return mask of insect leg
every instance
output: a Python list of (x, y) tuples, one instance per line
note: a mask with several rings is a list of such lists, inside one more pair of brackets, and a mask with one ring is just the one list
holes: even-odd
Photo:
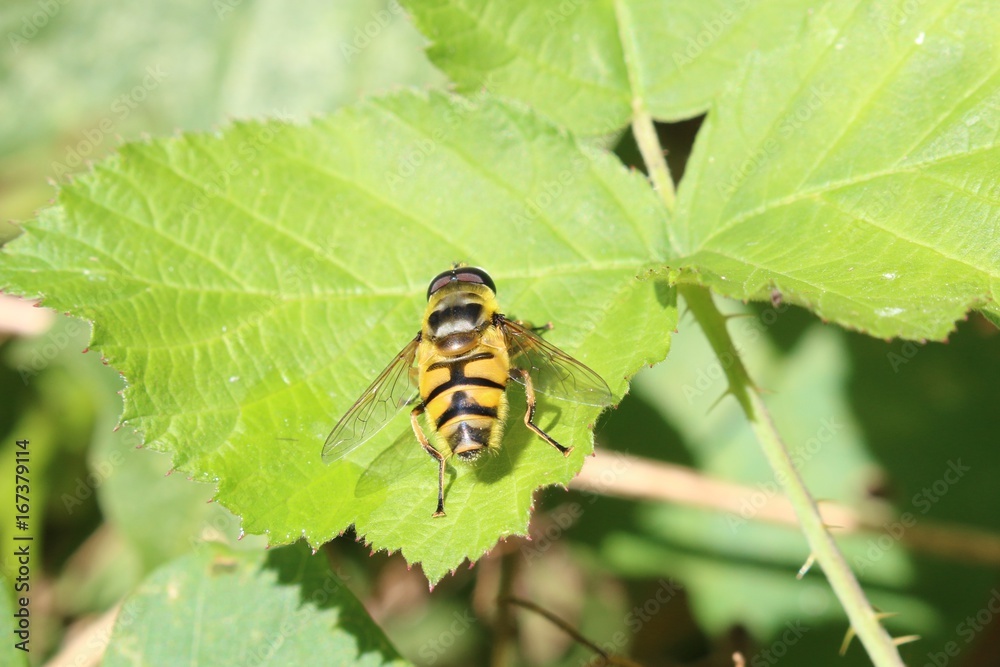
[(430, 444), (422, 430), (417, 419), (419, 415), (423, 413), (426, 407), (422, 402), (411, 411), (411, 424), (414, 432), (418, 440), (424, 449), (434, 458), (438, 461), (439, 467), (439, 484), (437, 508), (432, 516), (435, 517), (445, 516), (443, 496), (443, 491), (445, 468), (445, 457)]
[(541, 326), (535, 326), (530, 322), (525, 320), (521, 320), (513, 320), (514, 323), (522, 327), (531, 331), (536, 334), (540, 334), (554, 329), (554, 325), (551, 321)]
[(533, 423), (533, 419), (536, 407), (536, 399), (532, 380), (529, 373), (523, 369), (511, 369), (511, 375), (518, 374), (523, 378), (527, 402), (527, 408), (524, 417), (524, 422), (528, 428), (548, 443), (558, 449), (564, 456), (568, 456), (573, 448), (564, 446), (559, 443), (539, 427)]

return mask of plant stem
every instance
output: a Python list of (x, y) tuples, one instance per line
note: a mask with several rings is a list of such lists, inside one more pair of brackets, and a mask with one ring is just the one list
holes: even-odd
[(498, 599), (498, 604), (502, 607), (510, 605), (516, 605), (532, 611), (541, 616), (563, 631), (581, 645), (586, 647), (598, 655), (604, 665), (613, 665), (623, 667), (643, 667), (625, 657), (610, 654), (598, 645), (585, 637), (567, 622), (546, 609), (530, 601), (513, 596), (505, 596)]
[(707, 337), (718, 359), (726, 359), (729, 363), (723, 364), (729, 385), (729, 390), (742, 407), (774, 473), (793, 506), (812, 553), (821, 567), (847, 614), (853, 628), (875, 665), (879, 667), (902, 667), (903, 663), (892, 639), (882, 626), (854, 575), (822, 520), (816, 505), (794, 465), (759, 393), (755, 388), (726, 328), (726, 318), (720, 313), (707, 289), (692, 285), (681, 285), (679, 291)]
[[(895, 644), (880, 622), (848, 565), (825, 526), (815, 503), (798, 473), (762, 399), (745, 368), (726, 327), (726, 320), (716, 307), (708, 290), (697, 285), (679, 285), (678, 289), (707, 337), (718, 359), (730, 361), (722, 364), (729, 382), (729, 390), (741, 405), (777, 479), (791, 502), (815, 559), (821, 566), (835, 594), (848, 615), (851, 625), (876, 667), (904, 667)], [(673, 213), (675, 205), (675, 190), (653, 122), (640, 93), (633, 97), (633, 131), (652, 183), (669, 212)]]
[(633, 133), (653, 185), (669, 212), (673, 213), (675, 202), (675, 189), (655, 127), (653, 120), (647, 109), (643, 98), (637, 96), (633, 101), (633, 112), (632, 125)]
[(613, 1), (618, 31), (621, 44), (632, 97), (632, 130), (654, 188), (659, 194), (669, 212), (674, 212), (675, 190), (653, 120), (646, 105), (646, 95), (643, 84), (643, 80), (637, 68), (640, 60), (636, 47), (637, 39), (634, 32), (635, 18), (631, 14), (628, 3), (617, 0)]
[[(749, 485), (713, 478), (686, 466), (595, 448), (594, 455), (586, 460), (581, 471), (569, 484), (569, 489), (605, 496), (694, 507), (738, 516), (758, 489)], [(949, 523), (937, 523), (924, 518), (917, 524), (910, 526), (898, 540), (909, 549), (956, 562), (1000, 568), (1000, 533)], [(862, 506), (854, 507), (832, 502), (820, 503), (821, 516), (827, 526), (837, 526), (837, 536), (867, 534), (878, 536), (884, 533), (884, 524), (902, 519), (886, 501), (870, 500)], [(798, 527), (799, 522), (793, 506), (785, 495), (778, 495), (761, 505), (754, 505), (754, 513), (748, 520)]]

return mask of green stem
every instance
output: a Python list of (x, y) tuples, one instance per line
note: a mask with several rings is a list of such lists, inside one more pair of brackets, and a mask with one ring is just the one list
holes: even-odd
[(743, 409), (774, 473), (793, 506), (812, 553), (821, 567), (847, 614), (853, 628), (875, 665), (879, 667), (902, 667), (903, 663), (892, 639), (882, 626), (854, 575), (822, 520), (817, 507), (793, 463), (762, 399), (751, 379), (726, 328), (726, 318), (720, 313), (706, 288), (692, 285), (681, 285), (679, 291), (707, 337), (717, 357), (728, 361), (724, 366), (731, 392)]
[[(680, 285), (678, 289), (710, 342), (718, 359), (730, 361), (723, 364), (729, 384), (729, 389), (743, 409), (774, 473), (793, 506), (812, 553), (822, 568), (835, 594), (848, 615), (851, 625), (876, 667), (904, 667), (895, 644), (880, 622), (849, 566), (823, 523), (817, 507), (795, 467), (762, 399), (750, 377), (726, 328), (726, 319), (717, 309), (708, 290), (696, 285)], [(653, 121), (641, 96), (637, 95), (633, 101), (633, 132), (652, 182), (669, 212), (673, 213), (675, 205), (675, 191)]]
[(653, 120), (645, 106), (644, 100), (640, 97), (636, 97), (633, 101), (633, 114), (632, 123), (633, 133), (654, 187), (660, 196), (669, 212), (673, 213), (675, 202), (675, 189), (655, 127)]
[(639, 56), (636, 47), (638, 41), (634, 33), (635, 19), (631, 14), (628, 3), (618, 0), (614, 0), (613, 5), (632, 98), (632, 127), (634, 136), (655, 189), (660, 195), (669, 212), (674, 212), (675, 189), (655, 127), (653, 119), (646, 105), (646, 96), (643, 85), (643, 80), (638, 70)]

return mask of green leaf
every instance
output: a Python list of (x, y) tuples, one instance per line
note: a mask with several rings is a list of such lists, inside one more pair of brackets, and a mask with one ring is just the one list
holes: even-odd
[(662, 121), (712, 108), (685, 174), (674, 222), (674, 245), (684, 258), (670, 265), (681, 277), (741, 299), (766, 299), (775, 288), (829, 320), (879, 336), (943, 339), (970, 307), (998, 316), (1000, 217), (995, 182), (1000, 116), (997, 103), (1000, 14), (988, 0), (966, 0), (946, 4), (841, 2), (816, 10), (812, 3), (698, 3), (560, 2), (498, 5), (481, 0), (443, 0), (412, 5), (419, 26), (434, 42), (429, 56), (467, 91), (487, 88), (525, 101), (581, 135), (604, 134), (622, 127), (630, 119), (634, 101)]
[[(126, 139), (185, 130), (207, 130), (229, 120), (261, 114), (301, 119), (351, 103), (359, 97), (404, 86), (442, 85), (444, 78), (423, 55), (423, 39), (394, 0), (306, 1), (297, 3), (293, 12), (281, 0), (176, 0), (164, 5), (108, 0), (98, 3), (79, 3), (56, 0), (8, 0), (0, 4), (0, 91), (0, 206), (4, 220), (29, 218), (52, 199), (48, 180), (83, 169), (85, 162), (104, 157)], [(0, 223), (0, 243), (17, 229)], [(156, 26), (152, 29), (126, 29), (122, 26)]]
[(266, 555), (232, 551), (217, 545), (208, 545), (157, 570), (125, 601), (117, 617), (103, 666), (133, 665), (138, 655), (144, 665), (208, 664), (220, 666), (254, 664), (316, 664), (316, 656), (323, 656), (323, 664), (402, 667), (411, 663), (401, 659), (352, 593), (329, 570), (324, 557), (301, 547), (276, 549)]
[[(0, 7), (0, 28), (4, 37), (0, 63), (0, 153), (9, 153), (65, 132), (81, 132), (66, 148), (66, 158), (74, 152), (82, 159), (92, 158), (96, 148), (113, 148), (116, 135), (135, 136), (141, 131), (208, 128), (229, 116), (282, 113), (299, 117), (345, 105), (361, 94), (388, 90), (401, 84), (434, 84), (441, 78), (420, 53), (421, 38), (396, 4), (375, 0), (335, 3), (313, 0), (298, 4), (294, 13), (278, 0), (256, 0), (252, 2), (210, 2), (179, 0), (160, 6), (115, 0), (94, 4), (13, 0)], [(155, 25), (157, 30), (123, 30), (122, 25)], [(81, 162), (68, 165), (74, 171)]]
[(718, 292), (742, 299), (766, 299), (775, 287), (791, 302), (807, 305), (823, 318), (881, 337), (944, 338), (970, 307), (996, 313), (1000, 273), (1000, 199), (995, 178), (1000, 161), (998, 91), (1000, 84), (1000, 15), (994, 2), (966, 0), (952, 3), (832, 3), (816, 17), (806, 40), (770, 53), (754, 56), (720, 99), (702, 129), (680, 190), (674, 230), (685, 279), (706, 284)]
[(793, 0), (758, 2), (739, 0), (675, 3), (628, 0), (550, 0), (526, 3), (497, 3), (486, 0), (406, 1), (406, 5), (422, 32), (433, 41), (427, 55), (458, 84), (460, 90), (471, 93), (482, 89), (520, 99), (581, 135), (606, 135), (625, 127), (631, 119), (633, 98), (641, 98), (655, 118), (670, 121), (703, 113), (749, 51), (786, 41), (796, 35), (815, 3)]
[[(188, 551), (206, 539), (235, 543), (239, 532), (239, 520), (216, 503), (209, 503), (215, 492), (214, 487), (206, 484), (193, 484), (178, 474), (169, 474), (171, 466), (168, 456), (136, 450), (141, 440), (127, 428), (113, 433), (109, 429), (98, 437), (89, 452), (88, 461), (103, 516), (127, 541), (139, 557), (141, 575)], [(245, 540), (239, 543), (242, 548), (262, 548), (264, 540)], [(136, 582), (124, 582), (129, 588)]]
[(637, 368), (664, 358), (676, 316), (671, 289), (634, 276), (665, 260), (665, 214), (641, 175), (626, 172), (611, 155), (586, 147), (524, 110), (486, 99), (479, 107), (448, 96), (406, 94), (366, 102), (306, 126), (240, 123), (219, 136), (192, 135), (132, 146), (60, 192), (60, 207), (47, 211), (6, 248), (0, 283), (47, 297), (47, 304), (94, 320), (93, 344), (128, 378), (124, 423), (143, 432), (152, 448), (173, 452), (175, 465), (202, 480), (219, 483), (218, 501), (243, 518), (246, 531), (266, 534), (273, 545), (302, 538), (318, 546), (352, 525), (377, 549), (401, 550), (410, 562), (420, 562), (432, 583), (466, 559), (477, 559), (503, 536), (525, 532), (534, 489), (570, 481), (591, 449), (590, 425), (599, 410), (555, 400), (542, 401), (536, 421), (575, 452), (565, 459), (521, 425), (524, 396), (513, 389), (509, 431), (500, 454), (475, 467), (449, 466), (445, 518), (433, 519), (437, 483), (434, 463), (412, 439), (395, 454), (382, 454), (410, 426), (404, 413), (368, 444), (333, 467), (320, 463), (321, 444), (338, 418), (419, 328), (427, 280), (457, 259), (490, 269), (508, 315), (556, 325), (548, 338), (602, 374), (618, 397)]

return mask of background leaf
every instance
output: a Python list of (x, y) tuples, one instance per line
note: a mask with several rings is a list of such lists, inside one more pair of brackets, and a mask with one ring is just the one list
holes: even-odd
[[(119, 157), (61, 191), (60, 208), (51, 210), (7, 248), (2, 279), (25, 292), (46, 294), (50, 304), (95, 320), (93, 343), (128, 379), (124, 422), (141, 430), (151, 447), (175, 452), (175, 465), (203, 480), (219, 482), (219, 501), (242, 517), (246, 531), (266, 533), (272, 545), (304, 537), (317, 546), (354, 524), (376, 548), (400, 549), (434, 581), (467, 558), (476, 559), (502, 536), (525, 531), (534, 488), (568, 482), (591, 449), (588, 430), (598, 410), (550, 400), (541, 406), (540, 421), (559, 441), (577, 448), (568, 460), (530, 437), (514, 418), (500, 455), (474, 468), (458, 466), (447, 486), (447, 518), (431, 520), (436, 489), (433, 461), (414, 443), (405, 463), (422, 469), (375, 493), (355, 494), (356, 483), (372, 462), (408, 425), (404, 416), (341, 464), (327, 467), (318, 460), (321, 444), (335, 421), (419, 327), (425, 281), (456, 259), (490, 268), (508, 314), (556, 325), (550, 339), (602, 373), (619, 397), (638, 366), (663, 358), (674, 319), (671, 291), (634, 275), (664, 259), (664, 214), (641, 176), (626, 173), (609, 155), (584, 147), (520, 109), (486, 100), (479, 106), (438, 95), (403, 94), (361, 105), (308, 126), (239, 124), (220, 137), (197, 136), (130, 146)], [(523, 409), (523, 398), (512, 390), (513, 414)]]
[[(900, 648), (907, 664), (918, 664), (953, 641), (966, 660), (990, 654), (992, 637), (975, 618), (994, 595), (997, 516), (991, 510), (1000, 496), (989, 480), (998, 458), (986, 405), (996, 393), (990, 383), (1000, 359), (996, 330), (978, 317), (962, 324), (948, 345), (883, 341), (822, 326), (813, 316), (784, 304), (751, 309), (736, 304), (722, 304), (725, 313), (747, 311), (754, 316), (733, 318), (728, 327), (751, 370), (762, 386), (773, 415), (815, 497), (852, 507), (870, 519), (884, 512), (884, 501), (895, 507), (874, 530), (852, 533), (832, 531), (874, 605), (899, 613), (885, 623), (892, 634), (920, 633), (921, 641)], [(679, 590), (634, 636), (632, 657), (649, 659), (692, 641), (685, 630), (661, 639), (664, 627), (692, 615), (714, 645), (740, 640), (744, 627), (755, 641), (745, 651), (748, 661), (774, 646), (819, 665), (870, 664), (870, 659), (854, 645), (845, 659), (835, 653), (845, 628), (843, 612), (816, 568), (801, 582), (793, 575), (805, 559), (806, 543), (797, 529), (758, 522), (755, 508), (775, 497), (776, 483), (734, 401), (723, 397), (725, 377), (707, 342), (682, 322), (666, 362), (639, 373), (625, 402), (603, 420), (598, 433), (603, 446), (641, 456), (669, 460), (749, 487), (741, 514), (730, 514), (665, 503), (643, 503), (579, 494), (552, 498), (553, 503), (576, 503), (585, 510), (570, 531), (574, 543), (592, 546), (596, 560), (633, 582), (677, 582)], [(788, 627), (806, 628), (804, 638), (790, 646), (782, 638)], [(641, 609), (650, 594), (639, 593), (628, 606)], [(630, 629), (626, 615), (604, 632)], [(550, 549), (543, 532), (532, 545)], [(953, 475), (952, 462), (966, 468), (960, 477)]]
[(138, 655), (144, 665), (175, 665), (182, 661), (194, 664), (235, 665), (273, 662), (277, 664), (311, 664), (321, 655), (325, 664), (402, 667), (411, 664), (401, 659), (353, 595), (330, 572), (323, 555), (311, 555), (303, 545), (258, 553), (236, 552), (217, 545), (207, 545), (157, 570), (125, 601), (119, 614), (103, 664), (107, 666), (133, 665)]
[[(441, 85), (444, 80), (422, 53), (422, 39), (397, 3), (383, 0), (357, 0), (335, 3), (310, 0), (297, 4), (295, 13), (276, 0), (186, 0), (144, 5), (115, 0), (89, 4), (11, 0), (0, 5), (0, 25), (4, 46), (0, 51), (0, 204), (5, 219), (29, 217), (52, 197), (47, 180), (84, 169), (85, 162), (104, 156), (126, 139), (136, 139), (142, 134), (168, 134), (177, 130), (207, 130), (231, 118), (264, 115), (300, 119), (350, 103), (363, 95), (387, 91), (401, 85)], [(0, 225), (0, 241), (16, 229)]]
[(703, 113), (747, 52), (795, 37), (814, 3), (797, 0), (757, 3), (744, 0), (689, 3), (642, 2), (635, 0), (549, 0), (527, 3), (494, 3), (487, 0), (459, 0), (405, 1), (420, 30), (432, 41), (427, 54), (467, 94), (483, 89), (522, 100), (581, 136), (606, 135), (626, 127), (631, 119), (633, 98), (642, 98), (656, 119), (675, 120)]
[[(106, 611), (147, 569), (208, 537), (224, 538), (238, 520), (205, 503), (207, 488), (186, 481), (183, 470), (163, 478), (180, 447), (189, 470), (215, 486), (223, 458), (230, 471), (242, 455), (254, 475), (252, 487), (231, 484), (226, 493), (252, 509), (272, 500), (267, 482), (308, 479), (296, 469), (315, 455), (317, 430), (321, 438), (372, 374), (402, 343), (394, 335), (411, 335), (427, 278), (462, 256), (446, 250), (445, 241), (470, 239), (469, 245), (503, 248), (502, 229), (517, 222), (513, 244), (532, 245), (542, 209), (573, 216), (572, 207), (552, 203), (579, 194), (557, 178), (531, 179), (532, 199), (521, 198), (524, 210), (506, 217), (464, 175), (448, 190), (452, 172), (464, 174), (428, 144), (405, 138), (389, 119), (360, 132), (344, 116), (295, 131), (295, 155), (321, 153), (331, 124), (350, 137), (336, 142), (338, 168), (384, 150), (396, 162), (365, 181), (391, 200), (408, 188), (420, 219), (432, 220), (439, 237), (397, 235), (347, 247), (313, 239), (327, 253), (400, 289), (377, 293), (386, 310), (357, 298), (371, 295), (362, 288), (338, 291), (316, 334), (287, 302), (303, 305), (305, 298), (271, 298), (281, 289), (325, 299), (326, 284), (342, 287), (303, 253), (287, 261), (287, 248), (256, 228), (232, 224), (238, 216), (208, 197), (224, 200), (231, 190), (251, 209), (276, 191), (316, 207), (289, 207), (298, 221), (324, 219), (349, 228), (373, 217), (347, 191), (267, 148), (259, 125), (233, 127), (215, 138), (192, 137), (125, 150), (125, 165), (115, 174), (137, 175), (131, 183), (100, 176), (85, 176), (82, 190), (113, 181), (116, 193), (101, 202), (130, 200), (139, 220), (157, 220), (164, 234), (145, 244), (112, 223), (109, 233), (94, 233), (113, 217), (79, 198), (52, 214), (73, 241), (112, 251), (111, 258), (152, 281), (131, 293), (130, 283), (93, 272), (93, 249), (58, 247), (64, 236), (50, 233), (39, 244), (34, 276), (17, 272), (55, 299), (67, 288), (64, 310), (84, 311), (118, 322), (117, 330), (99, 323), (97, 335), (158, 386), (148, 396), (133, 382), (129, 395), (143, 399), (133, 423), (159, 426), (170, 458), (135, 450), (131, 428), (105, 434), (121, 403), (113, 393), (122, 387), (116, 372), (101, 366), (98, 353), (79, 355), (88, 335), (63, 337), (70, 319), (59, 317), (56, 327), (32, 340), (21, 325), (11, 329), (0, 294), (0, 379), (13, 400), (0, 404), (1, 455), (14, 437), (29, 436), (39, 447), (36, 515), (43, 556), (35, 575), (52, 586), (54, 604), (35, 605), (37, 654), (67, 653), (74, 643), (104, 648), (106, 631), (86, 642), (92, 613)], [(518, 99), (581, 137), (623, 128), (630, 115), (633, 92), (662, 121), (713, 107), (712, 123), (724, 116), (728, 104), (738, 109), (725, 117), (731, 145), (703, 135), (711, 149), (684, 176), (680, 216), (714, 212), (733, 172), (711, 172), (716, 159), (731, 160), (741, 186), (745, 175), (757, 178), (732, 204), (768, 197), (770, 182), (752, 171), (804, 158), (795, 154), (799, 133), (820, 117), (807, 104), (771, 112), (787, 91), (753, 68), (805, 83), (817, 73), (804, 70), (824, 48), (850, 54), (825, 127), (828, 139), (802, 140), (805, 151), (835, 153), (853, 101), (889, 61), (898, 63), (912, 84), (861, 117), (874, 127), (852, 140), (859, 166), (877, 160), (896, 132), (916, 132), (929, 97), (955, 90), (950, 72), (967, 73), (963, 59), (973, 53), (985, 69), (985, 91), (996, 90), (989, 69), (994, 21), (982, 4), (953, 3), (932, 8), (905, 0), (871, 3), (860, 10), (874, 30), (846, 29), (843, 14), (860, 5), (829, 3), (524, 3), (517, 20), (505, 5), (435, 3), (426, 14), (414, 8), (426, 35), (434, 35), (435, 17), (449, 21), (431, 49), (473, 98), (443, 126), (447, 136), (471, 108), (487, 103), (493, 91)], [(735, 534), (715, 514), (548, 490), (534, 510), (531, 541), (508, 540), (473, 569), (463, 569), (430, 592), (420, 570), (412, 571), (401, 555), (371, 557), (352, 531), (326, 548), (339, 572), (404, 654), (447, 666), (488, 662), (495, 590), (502, 563), (514, 563), (513, 589), (559, 613), (588, 636), (648, 664), (726, 660), (736, 648), (761, 663), (774, 646), (816, 664), (871, 662), (856, 643), (843, 660), (833, 657), (845, 626), (825, 587), (815, 577), (793, 584), (802, 538), (794, 532), (747, 524)], [(900, 511), (917, 515), (917, 528), (942, 530), (934, 546), (952, 550), (941, 558), (886, 530), (845, 540), (849, 558), (878, 604), (901, 614), (887, 623), (892, 631), (919, 630), (922, 641), (901, 648), (908, 665), (926, 662), (956, 643), (961, 655), (956, 661), (992, 665), (996, 653), (990, 623), (972, 633), (968, 620), (986, 612), (995, 592), (996, 559), (981, 563), (996, 542), (996, 450), (991, 408), (995, 402), (996, 330), (976, 316), (960, 325), (946, 347), (821, 331), (812, 317), (792, 309), (768, 330), (776, 344), (755, 355), (759, 340), (744, 348), (755, 373), (774, 394), (766, 398), (793, 446), (829, 406), (844, 414), (850, 397), (849, 436), (835, 442), (849, 456), (824, 458), (810, 482), (827, 497), (859, 502), (868, 493), (890, 501)], [(147, 66), (166, 61), (170, 76), (105, 134), (88, 158), (117, 144), (117, 136), (211, 128), (232, 114), (274, 113), (299, 118), (402, 82), (443, 82), (420, 55), (419, 38), (389, 1), (355, 0), (293, 11), (268, 0), (218, 3), (176, 3), (151, 13), (147, 7), (64, 4), (23, 50), (0, 53), (0, 84), (13, 124), (0, 122), (0, 208), (8, 218), (24, 218), (51, 196), (44, 178), (111, 113), (111, 104), (141, 83)], [(608, 445), (752, 483), (770, 476), (762, 469), (756, 446), (743, 445), (741, 419), (734, 420), (725, 402), (710, 412), (671, 392), (699, 382), (699, 371), (711, 368), (693, 338), (682, 342), (666, 368), (654, 370), (616, 410), (605, 412), (599, 436)], [(595, 349), (643, 348), (643, 340), (604, 337), (602, 321), (568, 284), (551, 294), (543, 275), (565, 267), (509, 263), (499, 294), (508, 312), (540, 321), (554, 309), (561, 319), (549, 337), (592, 362)], [(414, 447), (405, 423), (392, 425), (359, 468), (352, 496), (372, 505), (383, 502), (385, 484), (399, 480), (401, 489), (433, 490), (433, 463)], [(490, 174), (500, 146), (518, 157), (549, 161), (532, 131), (548, 139), (561, 133), (529, 115), (485, 115), (483, 141), (471, 144)], [(852, 201), (877, 223), (886, 209), (944, 211), (955, 200), (942, 189), (853, 187)], [(196, 249), (214, 258), (248, 255), (223, 265), (249, 267), (262, 289), (234, 301), (230, 309), (214, 307), (228, 301), (231, 291), (208, 301), (218, 267), (184, 261), (170, 241), (196, 237)], [(528, 614), (521, 614), (518, 653), (527, 663), (578, 666), (583, 652), (568, 648), (564, 635)], [(801, 124), (776, 154), (760, 160), (741, 131), (746, 118), (748, 136), (775, 113)], [(657, 128), (678, 178), (701, 119)], [(991, 183), (995, 156), (988, 150), (989, 162), (961, 159), (948, 177), (995, 201), (981, 182)], [(252, 395), (240, 380), (268, 386), (271, 374), (309, 365), (318, 355), (338, 364), (289, 376), (291, 390), (275, 397)], [(962, 119), (971, 139), (996, 129), (997, 103), (959, 99), (978, 111)], [(876, 253), (858, 260), (871, 263), (870, 277), (833, 285), (862, 299), (896, 269), (879, 267)], [(48, 3), (14, 0), (0, 8), (5, 37)], [(773, 297), (772, 287), (785, 291), (784, 299), (810, 305), (822, 293), (780, 277), (753, 296)], [(352, 303), (371, 331), (344, 350), (343, 303)], [(560, 401), (544, 404), (542, 414), (558, 429), (590, 419), (560, 412)], [(437, 219), (432, 195), (440, 193), (472, 213), (475, 228), (455, 211)], [(168, 184), (152, 182), (149, 156), (169, 153)], [(807, 248), (815, 265), (834, 262), (843, 247), (828, 244)], [(792, 648), (782, 642), (786, 624), (805, 621), (809, 632)], [(719, 259), (704, 254), (705, 274), (681, 273), (682, 279), (714, 281)], [(330, 493), (309, 496), (328, 526), (341, 525), (330, 515)], [(945, 485), (949, 461), (959, 459), (971, 469), (954, 485)], [(460, 12), (483, 10), (482, 25), (469, 25), (471, 40), (450, 27), (468, 25)], [(649, 264), (682, 265), (665, 240)], [(629, 134), (617, 153), (629, 165), (642, 167)], [(91, 485), (90, 477), (121, 453), (110, 478)], [(208, 383), (222, 366), (232, 399)], [(203, 178), (192, 188), (170, 176), (171, 168)], [(795, 231), (812, 238), (820, 222), (795, 220)], [(320, 405), (316, 428), (293, 419)], [(621, 36), (627, 33), (634, 89), (625, 68)], [(752, 286), (776, 266), (763, 266), (739, 286)], [(622, 306), (622, 327), (646, 323)], [(678, 247), (690, 240), (679, 217), (674, 232)], [(945, 239), (954, 218), (931, 219)], [(938, 311), (931, 278), (919, 287)], [(242, 359), (246, 350), (255, 363), (236, 369), (226, 359)], [(544, 293), (533, 294), (521, 279), (536, 277)], [(663, 603), (661, 593), (676, 581), (684, 584)], [(359, 54), (342, 50), (373, 35)], [(995, 246), (961, 226), (971, 243)], [(493, 507), (501, 502), (491, 495), (469, 496)], [(948, 12), (929, 28), (925, 12)], [(538, 440), (525, 440), (517, 467)], [(657, 87), (661, 71), (680, 82)], [(668, 289), (654, 302), (673, 309)], [(961, 122), (943, 142), (962, 140)], [(143, 213), (147, 192), (160, 209)], [(267, 515), (256, 525), (293, 522)], [(429, 498), (393, 505), (405, 512)], [(280, 417), (293, 416), (290, 428), (274, 428)], [(585, 79), (578, 87), (564, 83), (575, 72)], [(213, 140), (237, 149), (215, 154)], [(923, 57), (892, 60), (900, 49)], [(379, 11), (391, 12), (388, 26), (378, 24)], [(414, 242), (423, 254), (402, 259)], [(597, 47), (614, 35), (616, 51)], [(269, 305), (284, 306), (271, 317), (261, 316)], [(494, 31), (521, 51), (496, 43)], [(165, 532), (148, 527), (176, 519)], [(945, 291), (958, 274), (942, 274)], [(545, 10), (569, 10), (563, 21)], [(260, 417), (282, 402), (280, 415)], [(13, 254), (0, 255), (2, 274)], [(237, 334), (214, 337), (224, 325)], [(801, 247), (786, 244), (790, 261)], [(978, 22), (980, 30), (969, 31), (962, 22)], [(711, 381), (703, 400), (715, 400)], [(362, 229), (341, 236), (350, 243)]]
[(435, 42), (428, 55), (468, 92), (483, 87), (523, 100), (579, 134), (608, 134), (627, 124), (635, 98), (657, 119), (676, 119), (712, 107), (680, 187), (672, 243), (684, 259), (670, 265), (685, 279), (740, 299), (767, 299), (774, 288), (825, 318), (876, 336), (943, 339), (969, 308), (981, 308), (997, 317), (996, 293), (1000, 276), (1000, 208), (992, 175), (998, 162), (1000, 47), (992, 37), (1000, 28), (1000, 12), (987, 0), (934, 4), (849, 2), (815, 8), (812, 3), (698, 3), (697, 9), (669, 3), (533, 3), (530, 9), (481, 1), (445, 0), (412, 5), (419, 27)]
[[(741, 624), (765, 646), (794, 623), (816, 634), (829, 632), (831, 644), (842, 636), (843, 611), (818, 569), (800, 582), (793, 575), (808, 557), (808, 547), (799, 529), (756, 521), (759, 508), (780, 496), (780, 488), (736, 402), (727, 399), (715, 404), (727, 387), (720, 363), (702, 336), (677, 334), (670, 360), (635, 378), (634, 393), (677, 429), (695, 466), (711, 478), (741, 483), (750, 488), (739, 513), (715, 512), (669, 504), (645, 503), (631, 509), (632, 523), (608, 532), (602, 551), (610, 563), (632, 576), (673, 577), (682, 582), (691, 598), (692, 610), (705, 631), (718, 637)], [(814, 497), (865, 512), (870, 490), (881, 473), (846, 399), (847, 380), (843, 371), (848, 353), (843, 335), (814, 322), (785, 354), (775, 348), (763, 334), (780, 315), (772, 308), (756, 316), (734, 319), (729, 327), (738, 349), (745, 350), (753, 375), (770, 394), (768, 402), (794, 459)], [(907, 610), (889, 625), (897, 633), (929, 634), (942, 620), (927, 601), (901, 593), (912, 587), (917, 572), (909, 553), (901, 549), (888, 552), (858, 572), (872, 603), (882, 609)], [(837, 535), (846, 558), (855, 565), (869, 547), (870, 535)], [(826, 656), (813, 655), (810, 659), (822, 665), (834, 665), (842, 658), (832, 651)], [(814, 650), (800, 647), (802, 658)]]
[(996, 295), (1000, 279), (1000, 203), (995, 178), (1000, 136), (1000, 45), (992, 37), (1000, 27), (1000, 13), (994, 3), (969, 0), (947, 4), (831, 3), (813, 20), (808, 40), (751, 59), (703, 126), (681, 187), (674, 228), (686, 279), (708, 285), (718, 292), (742, 299), (766, 299), (775, 287), (790, 301), (806, 305), (825, 319), (881, 337), (944, 338), (970, 307), (997, 313)]
[[(31, 0), (5, 2), (0, 15), (6, 46), (0, 54), (0, 81), (6, 93), (0, 102), (0, 152), (13, 152), (60, 129), (91, 124), (102, 140), (155, 127), (205, 129), (227, 117), (281, 113), (298, 118), (347, 104), (363, 94), (384, 91), (402, 83), (436, 83), (442, 79), (419, 54), (420, 38), (397, 4), (374, 0), (330, 4), (313, 0), (299, 6), (300, 14), (287, 12), (287, 7), (273, 0), (210, 3), (182, 0), (163, 5), (139, 5), (118, 0), (91, 5), (64, 3), (42, 6)], [(122, 30), (122, 26), (156, 23), (158, 31)], [(107, 118), (115, 125), (112, 133), (100, 128), (100, 120)], [(303, 31), (301, 15), (309, 15), (312, 29)], [(94, 43), (111, 44), (114, 48), (92, 49)], [(163, 75), (148, 80), (149, 69)], [(27, 108), (35, 110), (32, 114), (17, 113)], [(53, 100), (50, 91), (61, 93)]]

